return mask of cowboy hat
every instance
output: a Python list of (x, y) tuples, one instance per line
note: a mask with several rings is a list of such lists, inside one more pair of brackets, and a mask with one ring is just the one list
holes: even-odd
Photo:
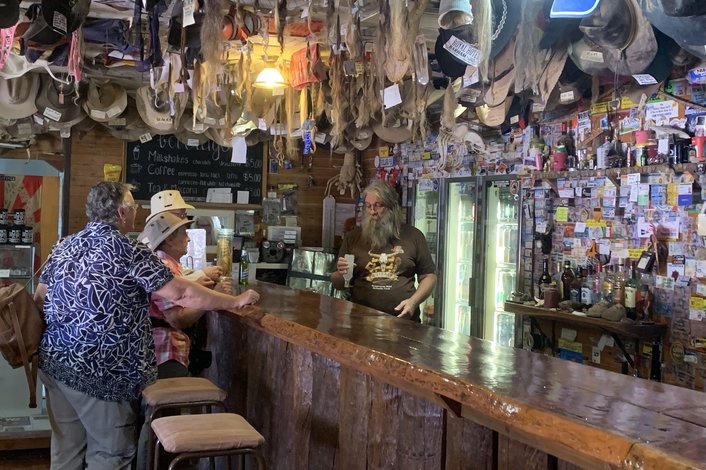
[(614, 74), (606, 63), (602, 49), (595, 43), (584, 36), (577, 41), (570, 44), (569, 49), (569, 56), (576, 66), (585, 73), (597, 76)]
[(154, 194), (151, 198), (150, 203), (150, 213), (146, 219), (146, 223), (159, 214), (174, 210), (190, 209), (194, 209), (194, 206), (186, 203), (178, 190), (170, 189), (172, 190), (164, 190)]
[(502, 125), (505, 119), (505, 117), (512, 103), (512, 97), (507, 97), (504, 102), (496, 106), (483, 105), (475, 108), (476, 113), (481, 123), (489, 127), (498, 127)]
[(62, 82), (52, 79), (49, 75), (41, 74), (41, 90), (36, 99), (37, 112), (51, 121), (66, 125), (75, 124), (81, 121), (85, 116), (80, 105), (74, 104), (74, 96), (73, 87)]
[(171, 111), (170, 98), (166, 92), (162, 92), (156, 93), (149, 85), (138, 88), (136, 95), (136, 103), (138, 112), (145, 124), (147, 124), (155, 134), (172, 134), (178, 130), (180, 120), (185, 108), (188, 97), (186, 93), (175, 93), (173, 100), (174, 116), (171, 115)]
[(211, 140), (220, 146), (226, 148), (232, 148), (232, 129), (225, 127), (220, 129), (210, 128), (204, 134)]
[(360, 151), (364, 150), (370, 146), (374, 134), (373, 130), (369, 127), (356, 128), (355, 125), (349, 126), (346, 130), (347, 136), (351, 145), (356, 149)]
[(389, 127), (385, 126), (379, 121), (373, 123), (373, 131), (379, 138), (385, 142), (394, 144), (409, 141), (412, 136), (411, 128), (407, 126), (395, 127)]
[(0, 79), (0, 104), (3, 111), (3, 117), (14, 119), (25, 118), (37, 112), (37, 106), (35, 103), (40, 84), (40, 78), (38, 74), (29, 73), (13, 79)]
[(183, 219), (169, 212), (165, 212), (158, 215), (147, 222), (145, 227), (138, 237), (138, 240), (146, 244), (152, 250), (157, 250), (160, 245), (173, 233), (183, 226), (192, 223), (187, 219)]
[(85, 111), (94, 121), (101, 122), (106, 122), (122, 114), (127, 106), (127, 95), (125, 89), (121, 86), (112, 82), (109, 82), (103, 85), (90, 84), (88, 89), (87, 98), (83, 106)]
[(209, 140), (207, 136), (203, 133), (199, 134), (191, 132), (184, 128), (181, 128), (175, 135), (178, 140), (183, 144), (188, 147), (198, 147), (204, 144)]
[(16, 78), (21, 76), (32, 70), (39, 69), (44, 69), (48, 67), (43, 63), (30, 63), (25, 56), (21, 56), (10, 52), (4, 65), (5, 66), (0, 66), (0, 77), (5, 78)]
[(121, 115), (110, 120), (102, 123), (105, 129), (114, 137), (121, 140), (132, 141), (136, 141), (141, 136), (151, 131), (142, 120), (136, 108), (135, 101), (128, 97), (127, 101), (126, 108)]
[[(682, 47), (689, 46), (700, 46), (686, 49), (700, 57), (704, 54), (704, 49), (703, 45), (706, 44), (706, 16), (702, 15), (692, 16), (670, 16), (665, 11), (665, 6), (666, 0), (638, 0), (644, 14), (647, 19), (654, 27), (673, 39)], [(704, 3), (703, 1), (695, 2), (703, 7)]]
[(641, 9), (636, 0), (614, 0), (601, 2), (599, 8), (589, 17), (583, 19), (579, 27), (585, 36), (601, 47), (605, 63), (610, 70), (621, 75), (632, 75), (642, 73), (650, 64), (656, 55), (657, 45), (653, 29)]

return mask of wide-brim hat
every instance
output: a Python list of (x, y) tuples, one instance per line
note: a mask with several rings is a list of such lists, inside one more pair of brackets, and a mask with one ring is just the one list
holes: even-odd
[[(703, 54), (703, 45), (706, 44), (706, 15), (686, 16), (671, 16), (666, 13), (664, 6), (665, 0), (638, 0), (645, 17), (654, 27), (673, 39), (682, 47), (689, 46), (699, 46), (702, 50), (698, 56)], [(700, 6), (706, 4), (706, 2), (700, 0), (697, 2)], [(691, 47), (686, 49), (692, 51)]]
[(204, 134), (208, 130), (209, 126), (200, 121), (197, 122), (194, 118), (192, 112), (187, 110), (182, 117), (182, 124), (183, 128), (189, 132), (196, 134)]
[(89, 86), (86, 100), (83, 105), (86, 112), (94, 121), (101, 122), (106, 122), (121, 115), (127, 106), (127, 95), (125, 89), (121, 86), (113, 82), (100, 85), (92, 82)]
[(136, 103), (138, 112), (146, 125), (151, 128), (153, 133), (165, 135), (175, 133), (179, 128), (179, 123), (185, 108), (188, 97), (186, 93), (175, 93), (173, 100), (174, 116), (171, 115), (171, 111), (170, 100), (166, 92), (157, 93), (149, 86), (143, 86), (138, 89), (136, 93)]
[(45, 133), (47, 130), (45, 124), (40, 124), (31, 117), (25, 117), (27, 118), (18, 119), (5, 127), (6, 134), (10, 136), (9, 138), (5, 137), (2, 140), (19, 141), (29, 141), (36, 135)]
[(144, 229), (138, 237), (138, 240), (146, 244), (151, 250), (157, 250), (160, 245), (172, 234), (177, 231), (180, 227), (191, 223), (190, 219), (183, 219), (169, 212), (165, 212), (155, 216), (147, 221)]
[(0, 78), (16, 78), (24, 75), (32, 70), (39, 69), (44, 69), (45, 66), (41, 63), (32, 63), (27, 60), (25, 56), (21, 56), (10, 52), (4, 65), (0, 67)]
[(137, 110), (134, 99), (128, 97), (126, 108), (121, 115), (101, 124), (112, 136), (118, 139), (128, 141), (136, 141), (141, 136), (150, 131), (149, 127), (143, 122)]
[(0, 106), (4, 118), (19, 119), (28, 117), (37, 112), (36, 100), (40, 84), (40, 78), (38, 74), (30, 73), (11, 79), (0, 79)]
[(666, 15), (674, 17), (686, 17), (706, 14), (706, 3), (702, 0), (660, 0), (662, 8)]
[(475, 111), (481, 123), (489, 127), (498, 127), (503, 124), (508, 111), (512, 103), (512, 97), (507, 97), (504, 102), (496, 106), (483, 105), (475, 108)]
[(0, 0), (0, 28), (9, 28), (15, 25), (19, 20), (20, 11), (19, 0)]
[(233, 136), (232, 132), (230, 128), (223, 128), (219, 129), (213, 128), (209, 128), (205, 134), (208, 138), (217, 144), (222, 147), (228, 148), (232, 148), (232, 140)]
[(412, 135), (412, 131), (410, 127), (404, 125), (393, 127), (384, 126), (381, 121), (373, 122), (373, 131), (379, 138), (385, 142), (394, 144), (397, 143), (402, 143), (411, 140)]
[(374, 133), (372, 128), (368, 127), (356, 128), (355, 125), (351, 126), (349, 125), (346, 131), (350, 144), (356, 149), (360, 151), (367, 149), (371, 144)]
[(577, 41), (570, 44), (569, 49), (569, 56), (576, 66), (585, 73), (595, 76), (611, 75), (615, 73), (606, 64), (602, 48), (589, 39), (584, 36)]
[(613, 0), (601, 2), (599, 8), (589, 17), (583, 19), (579, 27), (586, 37), (602, 48), (604, 63), (612, 71), (621, 75), (632, 75), (642, 73), (650, 64), (656, 55), (657, 43), (652, 27), (643, 13), (636, 0)]
[(514, 41), (510, 41), (505, 48), (489, 65), (488, 72), (490, 83), (482, 101), (492, 107), (503, 103), (514, 83), (515, 76), (514, 59)]
[(542, 103), (546, 103), (557, 84), (567, 61), (568, 53), (567, 48), (559, 45), (554, 45), (548, 53), (551, 54), (544, 68), (540, 74), (537, 85), (539, 95), (541, 99)]
[(186, 203), (178, 190), (172, 190), (164, 190), (154, 194), (150, 200), (150, 213), (146, 219), (146, 222), (148, 222), (157, 215), (173, 210), (194, 209), (194, 206)]
[(75, 123), (80, 121), (85, 116), (80, 105), (74, 102), (75, 95), (73, 86), (53, 79), (47, 74), (41, 74), (41, 90), (36, 99), (37, 112), (49, 120), (58, 123)]
[(204, 144), (209, 140), (207, 136), (203, 133), (199, 134), (191, 132), (183, 128), (175, 134), (176, 138), (183, 144), (188, 147), (196, 147), (200, 146)]
[(47, 46), (55, 44), (63, 38), (68, 36), (74, 31), (79, 28), (89, 13), (91, 0), (77, 0), (72, 3), (65, 0), (42, 0), (41, 5), (37, 5), (29, 16), (32, 20), (32, 23), (23, 35), (24, 39), (38, 43)]

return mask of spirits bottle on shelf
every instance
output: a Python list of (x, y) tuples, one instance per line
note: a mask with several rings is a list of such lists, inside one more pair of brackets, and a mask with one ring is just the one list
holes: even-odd
[(545, 286), (550, 285), (552, 281), (551, 277), (549, 273), (549, 260), (545, 257), (543, 260), (543, 270), (541, 275), (538, 281), (539, 293), (539, 298), (542, 299), (544, 298), (544, 290)]
[(633, 320), (637, 320), (637, 298), (638, 284), (635, 275), (635, 267), (631, 262), (629, 271), (630, 273), (625, 285), (625, 305), (627, 317)]
[(561, 276), (561, 296), (562, 300), (571, 300), (571, 285), (573, 282), (575, 277), (571, 269), (570, 262), (565, 260), (564, 265), (564, 270)]

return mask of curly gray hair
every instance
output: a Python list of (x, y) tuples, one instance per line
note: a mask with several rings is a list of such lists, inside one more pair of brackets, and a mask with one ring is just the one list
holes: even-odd
[(118, 207), (125, 207), (125, 196), (135, 188), (132, 185), (119, 182), (112, 182), (102, 181), (91, 188), (88, 195), (86, 205), (86, 211), (89, 221), (109, 224), (114, 226), (118, 221)]

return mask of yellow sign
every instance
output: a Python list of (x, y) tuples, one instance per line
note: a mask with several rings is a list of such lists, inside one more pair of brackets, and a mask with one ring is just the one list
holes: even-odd
[(589, 219), (587, 220), (586, 221), (586, 227), (606, 227), (607, 225), (605, 221), (603, 220), (597, 221), (593, 219)]
[(602, 102), (600, 103), (596, 103), (592, 105), (591, 106), (591, 114), (602, 114), (607, 112), (608, 110), (609, 102)]
[(632, 259), (639, 259), (641, 256), (644, 250), (640, 249), (630, 249), (628, 250), (629, 258)]
[(430, 160), (431, 158), (431, 153), (430, 151), (426, 151), (422, 153), (421, 159), (424, 160)]
[(379, 147), (379, 156), (382, 157), (388, 157), (389, 155), (389, 147), (387, 146), (382, 146), (384, 147)]
[(581, 342), (570, 341), (563, 338), (559, 338), (558, 343), (560, 349), (563, 349), (576, 352), (581, 354), (583, 349)]
[(639, 103), (636, 103), (632, 101), (629, 97), (622, 97), (621, 99), (620, 108), (623, 109), (627, 109), (640, 106), (639, 105)]
[(701, 310), (706, 308), (706, 299), (700, 297), (696, 297), (692, 296), (691, 298), (690, 296), (689, 308), (693, 310)]
[(556, 222), (567, 222), (568, 220), (568, 207), (557, 207), (556, 209), (555, 218)]

